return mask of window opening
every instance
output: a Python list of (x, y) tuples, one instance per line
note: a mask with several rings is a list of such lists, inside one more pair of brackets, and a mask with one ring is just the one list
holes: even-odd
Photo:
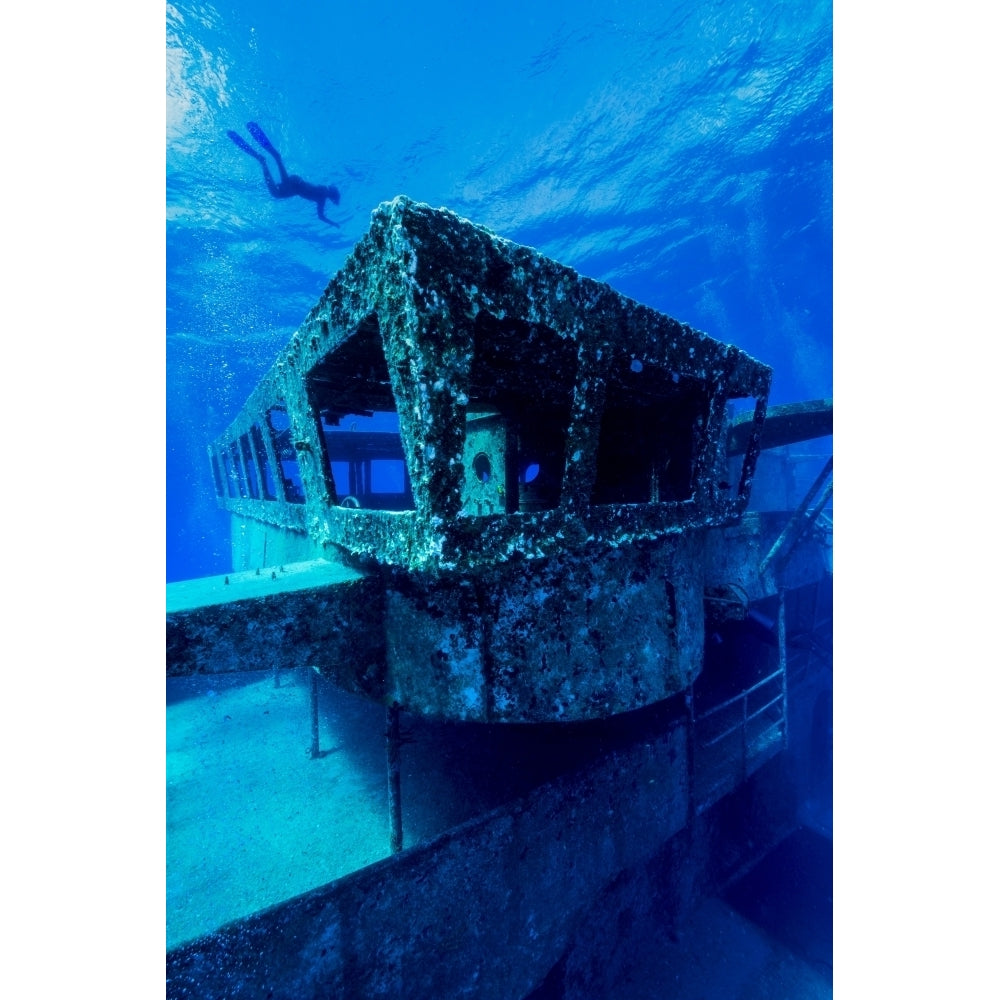
[(236, 488), (230, 455), (228, 448), (222, 451), (220, 456), (223, 468), (223, 474), (225, 478), (226, 490), (226, 495), (230, 498), (234, 498), (238, 497), (238, 491)]
[(336, 503), (343, 507), (400, 511), (414, 509), (412, 488), (399, 427), (399, 421), (376, 316), (371, 315), (360, 324), (357, 331), (311, 369), (307, 377), (307, 389), (311, 406), (319, 418), (320, 435), (326, 452), (325, 466), (329, 475), (329, 487)]
[(247, 492), (237, 441), (232, 441), (228, 447), (228, 452), (232, 469), (234, 486), (236, 491), (233, 495), (242, 498), (246, 498)]
[(256, 465), (251, 451), (251, 447), (248, 435), (244, 434), (240, 437), (239, 442), (246, 478), (249, 496), (254, 499), (260, 499), (260, 492)]
[(706, 388), (701, 381), (682, 376), (665, 366), (631, 357), (622, 357), (609, 376), (598, 445), (596, 477), (592, 500), (594, 504), (677, 502), (689, 500), (694, 496), (694, 467), (707, 421), (708, 403)]
[[(728, 457), (726, 473), (716, 484), (718, 490), (721, 495), (734, 501), (738, 496), (744, 458), (744, 454), (739, 454)], [(729, 398), (726, 403), (726, 420), (729, 428), (740, 422), (752, 420), (756, 409), (757, 401), (755, 397)]]
[(275, 500), (277, 495), (273, 469), (269, 460), (262, 432), (259, 424), (253, 423), (250, 434), (253, 451), (257, 458), (258, 466), (263, 476), (261, 487), (263, 498), (267, 500)]
[[(366, 413), (322, 414), (322, 429), (334, 491), (340, 505), (370, 509), (395, 510), (413, 509), (414, 505), (410, 480), (404, 457), (397, 413), (393, 410), (381, 410)], [(343, 503), (348, 496), (353, 502)]]
[[(508, 318), (501, 320), (483, 311), (476, 317), (470, 398), (466, 434), (466, 465), (473, 468), (467, 490), (477, 490), (483, 483), (474, 464), (477, 454), (482, 451), (490, 461), (489, 475), (499, 495), (491, 500), (502, 511), (538, 511), (556, 508), (560, 501), (565, 465), (566, 443), (578, 362), (573, 344), (545, 326)], [(494, 447), (477, 447), (471, 435), (481, 435), (489, 425), (480, 421), (493, 417), (497, 424), (491, 431), (496, 439)], [(476, 514), (481, 497), (470, 506), (471, 496), (463, 497), (463, 509)]]
[(279, 462), (285, 498), (289, 503), (305, 503), (305, 496), (296, 453), (292, 441), (290, 420), (283, 403), (269, 408), (267, 419), (272, 435), (274, 450)]
[(210, 453), (212, 471), (217, 497), (222, 498), (225, 496), (225, 489), (223, 483), (224, 479), (219, 464), (219, 457), (214, 450)]

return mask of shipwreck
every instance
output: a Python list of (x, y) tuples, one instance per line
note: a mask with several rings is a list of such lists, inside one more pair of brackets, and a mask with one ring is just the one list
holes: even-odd
[[(795, 477), (793, 446), (832, 434), (832, 400), (768, 407), (771, 369), (745, 353), (451, 213), (399, 197), (374, 210), (370, 227), (235, 419), (207, 448), (218, 503), (231, 514), (232, 572), (220, 577), (167, 585), (167, 676), (302, 669), (386, 708), (389, 858), (171, 950), (167, 955), (168, 996), (574, 996), (573, 968), (591, 967), (594, 948), (629, 948), (627, 933), (595, 946), (594, 923), (618, 913), (679, 912), (686, 897), (746, 865), (747, 851), (731, 850), (724, 866), (690, 838), (721, 844), (728, 796), (771, 796), (777, 804), (757, 833), (757, 847), (789, 827), (819, 779), (827, 750), (815, 737), (817, 706), (829, 703), (832, 458), (812, 462), (806, 483)], [(636, 733), (508, 805), (404, 850), (399, 803), (399, 717), (408, 713), (475, 726), (572, 727), (578, 740), (611, 724)], [(821, 762), (803, 767), (786, 750), (798, 741)]]

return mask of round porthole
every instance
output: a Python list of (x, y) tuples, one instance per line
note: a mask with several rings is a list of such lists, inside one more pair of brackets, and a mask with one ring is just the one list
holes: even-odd
[(488, 456), (484, 453), (478, 453), (473, 460), (473, 470), (477, 479), (484, 484), (490, 482), (491, 470), (491, 464)]

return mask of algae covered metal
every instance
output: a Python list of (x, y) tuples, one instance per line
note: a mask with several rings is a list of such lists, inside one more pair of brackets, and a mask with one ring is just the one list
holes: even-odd
[[(826, 767), (831, 676), (825, 658), (832, 578), (821, 513), (832, 492), (832, 460), (812, 455), (823, 469), (802, 500), (786, 446), (832, 433), (832, 399), (768, 408), (771, 369), (739, 351), (453, 214), (400, 197), (375, 209), (372, 225), (229, 428), (208, 447), (219, 502), (232, 516), (233, 570), (224, 576), (167, 585), (167, 674), (310, 669), (312, 736), (308, 768), (318, 759), (316, 674), (385, 706), (390, 856), (240, 918), (167, 952), (167, 996), (563, 996), (572, 967), (600, 968), (607, 948), (648, 948), (644, 927), (677, 920), (703, 887), (723, 885), (762, 844), (778, 840)], [(499, 768), (493, 740), (501, 728), (519, 750), (506, 764), (560, 749), (562, 765), (524, 794), (404, 848), (400, 785), (401, 711), (463, 733)]]
[[(772, 372), (752, 357), (456, 215), (399, 197), (376, 208), (369, 228), (231, 426), (209, 448), (220, 504), (233, 513), (234, 571), (255, 571), (275, 563), (324, 558), (348, 564), (376, 577), (383, 624), (380, 665), (345, 679), (343, 663), (317, 662), (320, 671), (371, 697), (412, 711), (449, 718), (520, 722), (601, 718), (661, 700), (690, 685), (701, 667), (704, 626), (705, 529), (738, 521), (749, 497)], [(730, 421), (738, 407), (750, 412), (739, 474), (730, 478), (727, 450)]]

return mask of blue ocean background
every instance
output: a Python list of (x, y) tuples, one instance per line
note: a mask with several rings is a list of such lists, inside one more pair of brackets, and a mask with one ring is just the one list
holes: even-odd
[[(995, 756), (987, 624), (995, 614), (991, 590), (970, 580), (969, 557), (989, 548), (989, 526), (970, 514), (992, 489), (993, 342), (997, 226), (995, 12), (969, 2), (917, 9), (842, 0), (836, 4), (479, 4), (301, 3), (292, 8), (246, 0), (237, 6), (115, 4), (12, 8), (5, 72), (8, 169), (6, 359), (16, 453), (5, 484), (15, 515), (9, 534), (6, 647), (14, 686), (6, 731), (10, 767), (8, 909), (18, 914), (7, 977), (13, 991), (73, 993), (87, 979), (122, 997), (162, 988), (164, 813), (162, 703), (161, 507), (166, 498), (166, 577), (171, 580), (227, 570), (229, 521), (216, 508), (205, 453), (341, 264), (377, 202), (401, 193), (453, 208), (774, 364), (774, 403), (830, 393), (831, 224), (833, 220), (838, 383), (837, 978), (844, 995), (977, 995), (992, 978), (992, 922), (978, 919), (996, 870), (988, 767)], [(257, 167), (224, 136), (253, 119), (268, 129), (293, 171), (340, 186), (339, 231), (322, 225), (306, 202), (271, 202)], [(943, 712), (952, 677), (973, 696)], [(838, 142), (832, 146), (831, 81)]]
[[(832, 396), (832, 137), (833, 35), (832, 3), (652, 2), (648, 0), (476, 3), (434, 0), (421, 5), (303, 1), (291, 8), (248, 0), (237, 4), (167, 4), (166, 140), (166, 580), (225, 573), (231, 568), (227, 518), (216, 506), (205, 445), (226, 427), (365, 231), (375, 205), (401, 194), (462, 215), (753, 355), (775, 368), (771, 403)], [(325, 225), (307, 200), (269, 198), (258, 164), (228, 140), (227, 129), (246, 135), (249, 120), (259, 123), (283, 156), (289, 172), (340, 189), (341, 203), (326, 210), (340, 228)]]

